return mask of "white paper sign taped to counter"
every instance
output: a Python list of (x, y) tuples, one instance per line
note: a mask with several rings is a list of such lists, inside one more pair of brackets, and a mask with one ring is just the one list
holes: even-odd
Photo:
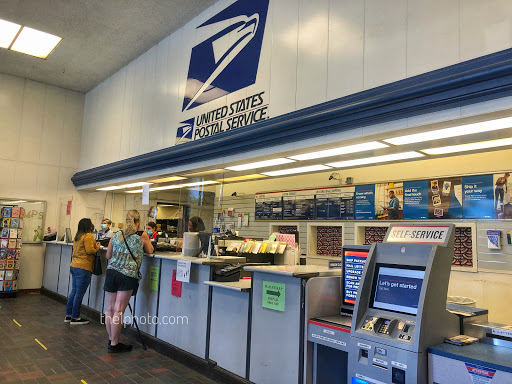
[(191, 261), (182, 260), (178, 260), (177, 263), (177, 271), (176, 280), (179, 281), (189, 283), (190, 281), (190, 275)]

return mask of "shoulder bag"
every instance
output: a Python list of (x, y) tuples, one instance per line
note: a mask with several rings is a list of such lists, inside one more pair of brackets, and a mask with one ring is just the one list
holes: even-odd
[(138, 278), (137, 279), (137, 283), (136, 287), (133, 291), (132, 296), (135, 296), (138, 290), (140, 280), (142, 277), (141, 273), (140, 272), (140, 268), (138, 265), (137, 261), (132, 252), (127, 242), (126, 237), (124, 234), (125, 233), (121, 231), (121, 233), (122, 235), (127, 248), (131, 256), (135, 262), (138, 267), (137, 274)]
[(93, 274), (97, 276), (102, 275), (103, 271), (102, 265), (99, 252), (98, 251), (95, 255), (94, 259), (93, 270)]

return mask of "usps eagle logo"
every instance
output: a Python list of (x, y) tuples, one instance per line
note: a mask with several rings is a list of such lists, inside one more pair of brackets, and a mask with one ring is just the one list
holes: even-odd
[(196, 28), (197, 38), (200, 42), (192, 49), (182, 111), (188, 110), (254, 84), (256, 80), (269, 3), (269, 0), (238, 0)]
[(191, 119), (181, 122), (179, 128), (178, 126), (175, 145), (187, 142), (192, 140), (193, 136), (194, 118), (191, 118)]

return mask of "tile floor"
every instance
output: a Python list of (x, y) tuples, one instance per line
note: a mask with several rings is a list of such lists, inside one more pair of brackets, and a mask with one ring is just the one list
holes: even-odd
[[(19, 294), (16, 299), (0, 299), (0, 383), (74, 383), (78, 384), (113, 383), (172, 383), (195, 384), (220, 384), (185, 366), (150, 349), (143, 351), (141, 345), (123, 337), (121, 341), (135, 345), (132, 352), (120, 354), (107, 354), (108, 339), (104, 326), (94, 321), (87, 325), (73, 326), (63, 322), (65, 306), (45, 296), (38, 294)], [(35, 341), (36, 338), (47, 350)], [(22, 326), (17, 325), (13, 319)]]

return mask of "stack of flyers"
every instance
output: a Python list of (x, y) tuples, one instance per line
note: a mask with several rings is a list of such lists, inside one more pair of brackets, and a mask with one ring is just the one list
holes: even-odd
[(5, 228), (9, 228), (10, 226), (10, 219), (8, 218), (3, 218), (2, 221), (2, 227)]
[(0, 259), (5, 259), (7, 256), (7, 249), (0, 249)]
[(17, 269), (13, 270), (13, 280), (17, 280), (19, 276), (19, 270), (15, 270)]
[(2, 270), (0, 272), (0, 281), (3, 281), (4, 280), (5, 272), (6, 271)]
[(8, 249), (7, 251), (7, 255), (6, 259), (11, 260), (16, 258), (16, 254), (17, 250), (12, 249)]
[(4, 249), (8, 248), (8, 243), (9, 239), (3, 239), (3, 237), (0, 241), (0, 248)]
[(12, 284), (12, 290), (15, 291), (17, 290), (17, 281), (13, 281)]
[(18, 236), (17, 229), (13, 228), (10, 229), (9, 238), (17, 238)]
[(17, 244), (17, 239), (8, 239), (8, 248), (11, 249), (15, 249)]
[(24, 227), (24, 220), (25, 219), (21, 218), (19, 220), (18, 228), (23, 229)]
[(272, 242), (271, 245), (269, 253), (271, 253), (275, 254), (277, 250), (279, 244), (276, 242)]
[(13, 270), (6, 270), (5, 273), (5, 280), (13, 280)]
[(22, 229), (18, 229), (17, 234), (18, 234), (18, 238), (21, 239), (23, 235), (23, 231)]
[(6, 260), (5, 267), (5, 269), (13, 269), (14, 267), (15, 261), (13, 260)]
[(5, 269), (6, 263), (6, 261), (1, 259), (0, 260), (0, 270), (1, 270)]
[(20, 238), (16, 239), (16, 248), (20, 249), (22, 246), (22, 239), (18, 239)]
[(285, 243), (280, 243), (277, 248), (276, 253), (279, 254), (283, 254), (285, 252), (287, 244)]
[(3, 238), (9, 238), (10, 231), (9, 228), (2, 228), (1, 231), (1, 235), (0, 237)]
[(15, 260), (14, 269), (19, 270), (20, 268), (20, 260)]
[(13, 228), (18, 228), (19, 226), (19, 220), (21, 219), (17, 218), (12, 218), (10, 221), (10, 227)]
[(453, 344), (455, 345), (462, 346), (472, 344), (478, 342), (479, 340), (478, 338), (465, 335), (457, 335), (459, 336), (455, 336), (448, 338), (445, 339), (445, 343)]
[(20, 207), (16, 206), (17, 207), (12, 207), (11, 217), (13, 217), (18, 218), (20, 214)]
[(255, 243), (251, 251), (254, 255), (255, 254), (259, 253), (259, 251), (261, 247), (261, 242), (255, 242)]
[(25, 210), (24, 208), (20, 208), (20, 214), (19, 216), (21, 219), (25, 217)]

